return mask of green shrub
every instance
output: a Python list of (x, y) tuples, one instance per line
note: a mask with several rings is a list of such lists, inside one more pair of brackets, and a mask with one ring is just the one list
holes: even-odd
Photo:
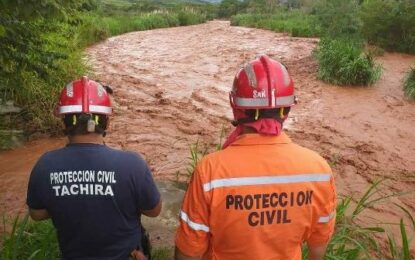
[(413, 67), (408, 73), (405, 79), (404, 84), (404, 92), (407, 97), (413, 100), (415, 100), (415, 67)]
[(315, 37), (321, 35), (321, 30), (317, 23), (316, 17), (312, 15), (308, 15), (297, 10), (293, 11), (282, 11), (272, 15), (268, 14), (239, 14), (231, 17), (231, 25), (240, 26), (268, 29), (277, 32), (286, 32), (290, 34), (295, 37)]
[(28, 215), (26, 215), (23, 220), (15, 219), (11, 233), (3, 238), (1, 242), (2, 246), (0, 256), (1, 259), (8, 260), (31, 259), (59, 259), (60, 253), (55, 229), (52, 225), (51, 221), (44, 221), (37, 223), (32, 222), (28, 220)]
[(313, 14), (314, 13), (318, 19), (319, 24), (323, 30), (324, 35), (333, 38), (345, 36), (349, 38), (360, 38), (359, 33), (360, 33), (361, 23), (358, 14), (359, 9), (359, 5), (357, 0), (320, 0), (315, 3)]
[(364, 36), (370, 43), (378, 45), (387, 50), (404, 52), (409, 53), (415, 53), (415, 1), (411, 0), (366, 0), (363, 4), (361, 9), (360, 16), (363, 23), (362, 32)]
[(381, 67), (374, 63), (372, 56), (363, 53), (361, 47), (354, 43), (346, 40), (337, 39), (339, 40), (322, 39), (319, 44), (316, 51), (316, 55), (319, 65), (318, 76), (321, 80), (339, 85), (370, 85), (377, 81), (381, 73)]
[[(169, 13), (147, 14), (131, 16), (116, 16), (100, 18), (101, 22), (96, 24), (99, 28), (94, 28), (94, 26), (87, 26), (88, 29), (100, 32), (104, 35), (108, 32), (109, 37), (129, 32), (147, 30), (177, 26), (181, 26), (201, 23), (206, 21), (206, 17), (204, 14), (196, 12), (190, 12), (180, 11), (176, 13)], [(101, 39), (95, 37), (95, 43)]]
[(87, 46), (100, 41), (104, 40), (110, 36), (110, 32), (108, 26), (103, 19), (98, 16), (94, 15), (87, 14), (89, 15), (83, 15), (81, 21), (81, 25), (77, 29), (79, 46)]
[(183, 11), (183, 10), (178, 13), (178, 17), (179, 23), (181, 26), (192, 25), (200, 23), (206, 21), (206, 16), (201, 14), (188, 11)]

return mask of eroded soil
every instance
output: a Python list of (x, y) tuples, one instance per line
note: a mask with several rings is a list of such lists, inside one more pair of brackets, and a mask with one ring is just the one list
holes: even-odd
[[(109, 146), (140, 152), (144, 155), (158, 180), (171, 180), (187, 172), (190, 145), (198, 141), (208, 145), (218, 143), (222, 127), (229, 132), (231, 115), (227, 96), (234, 76), (240, 66), (257, 55), (264, 53), (286, 64), (294, 80), (300, 104), (293, 109), (287, 131), (294, 141), (319, 152), (330, 162), (336, 175), (337, 188), (340, 195), (355, 194), (358, 198), (376, 179), (384, 179), (381, 194), (409, 191), (415, 192), (415, 105), (404, 98), (401, 81), (406, 72), (415, 61), (415, 56), (388, 53), (377, 59), (385, 68), (382, 77), (374, 86), (368, 88), (331, 86), (316, 79), (317, 64), (311, 55), (318, 39), (291, 38), (286, 35), (263, 30), (228, 26), (229, 22), (214, 21), (199, 25), (130, 33), (109, 39), (88, 49), (86, 57), (95, 72), (95, 78), (114, 87), (115, 114), (106, 141)], [(64, 145), (65, 139), (37, 140), (13, 151), (0, 153), (0, 215), (23, 212), (29, 171), (42, 152)], [(415, 197), (414, 193), (398, 198), (394, 197), (385, 204), (379, 204), (367, 212), (362, 222), (397, 222), (405, 214), (391, 203), (399, 203), (415, 215)]]

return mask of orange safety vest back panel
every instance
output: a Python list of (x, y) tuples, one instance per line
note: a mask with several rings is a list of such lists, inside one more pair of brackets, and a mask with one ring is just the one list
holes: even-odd
[(239, 137), (232, 145), (225, 149), (206, 156), (198, 163), (186, 193), (180, 214), (180, 224), (176, 236), (176, 245), (185, 255), (192, 256), (204, 255), (204, 259), (301, 259), (302, 242), (306, 242), (313, 247), (326, 244), (333, 233), (335, 220), (336, 198), (333, 175), (327, 162), (316, 153), (293, 143), (286, 133), (277, 136), (267, 136), (256, 134), (246, 134)]

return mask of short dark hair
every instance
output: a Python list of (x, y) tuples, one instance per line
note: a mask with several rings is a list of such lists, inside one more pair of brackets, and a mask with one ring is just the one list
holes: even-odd
[[(258, 112), (259, 118), (264, 118), (283, 119), (287, 116), (290, 111), (290, 107), (281, 107), (283, 108), (264, 109), (259, 109), (259, 114)], [(245, 110), (245, 114), (246, 114), (248, 118), (255, 118), (256, 113), (256, 109), (249, 109)], [(283, 117), (281, 117), (281, 109), (283, 110), (282, 113)]]
[(73, 136), (78, 135), (84, 135), (90, 133), (87, 129), (89, 120), (93, 120), (96, 123), (95, 128), (95, 133), (101, 134), (105, 136), (108, 123), (108, 115), (91, 114), (81, 113), (76, 114), (68, 114), (64, 115), (63, 121), (65, 126), (65, 130), (64, 131), (65, 135)]

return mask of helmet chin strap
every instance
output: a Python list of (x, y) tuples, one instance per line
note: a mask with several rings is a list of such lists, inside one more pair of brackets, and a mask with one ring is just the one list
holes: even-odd
[(247, 123), (251, 123), (259, 120), (260, 119), (273, 119), (277, 121), (282, 125), (285, 120), (284, 109), (285, 108), (280, 108), (278, 113), (272, 113), (268, 112), (271, 110), (261, 110), (257, 109), (256, 108), (254, 117), (250, 116), (243, 118), (235, 119), (231, 121), (231, 124), (236, 127), (237, 126), (241, 124)]

